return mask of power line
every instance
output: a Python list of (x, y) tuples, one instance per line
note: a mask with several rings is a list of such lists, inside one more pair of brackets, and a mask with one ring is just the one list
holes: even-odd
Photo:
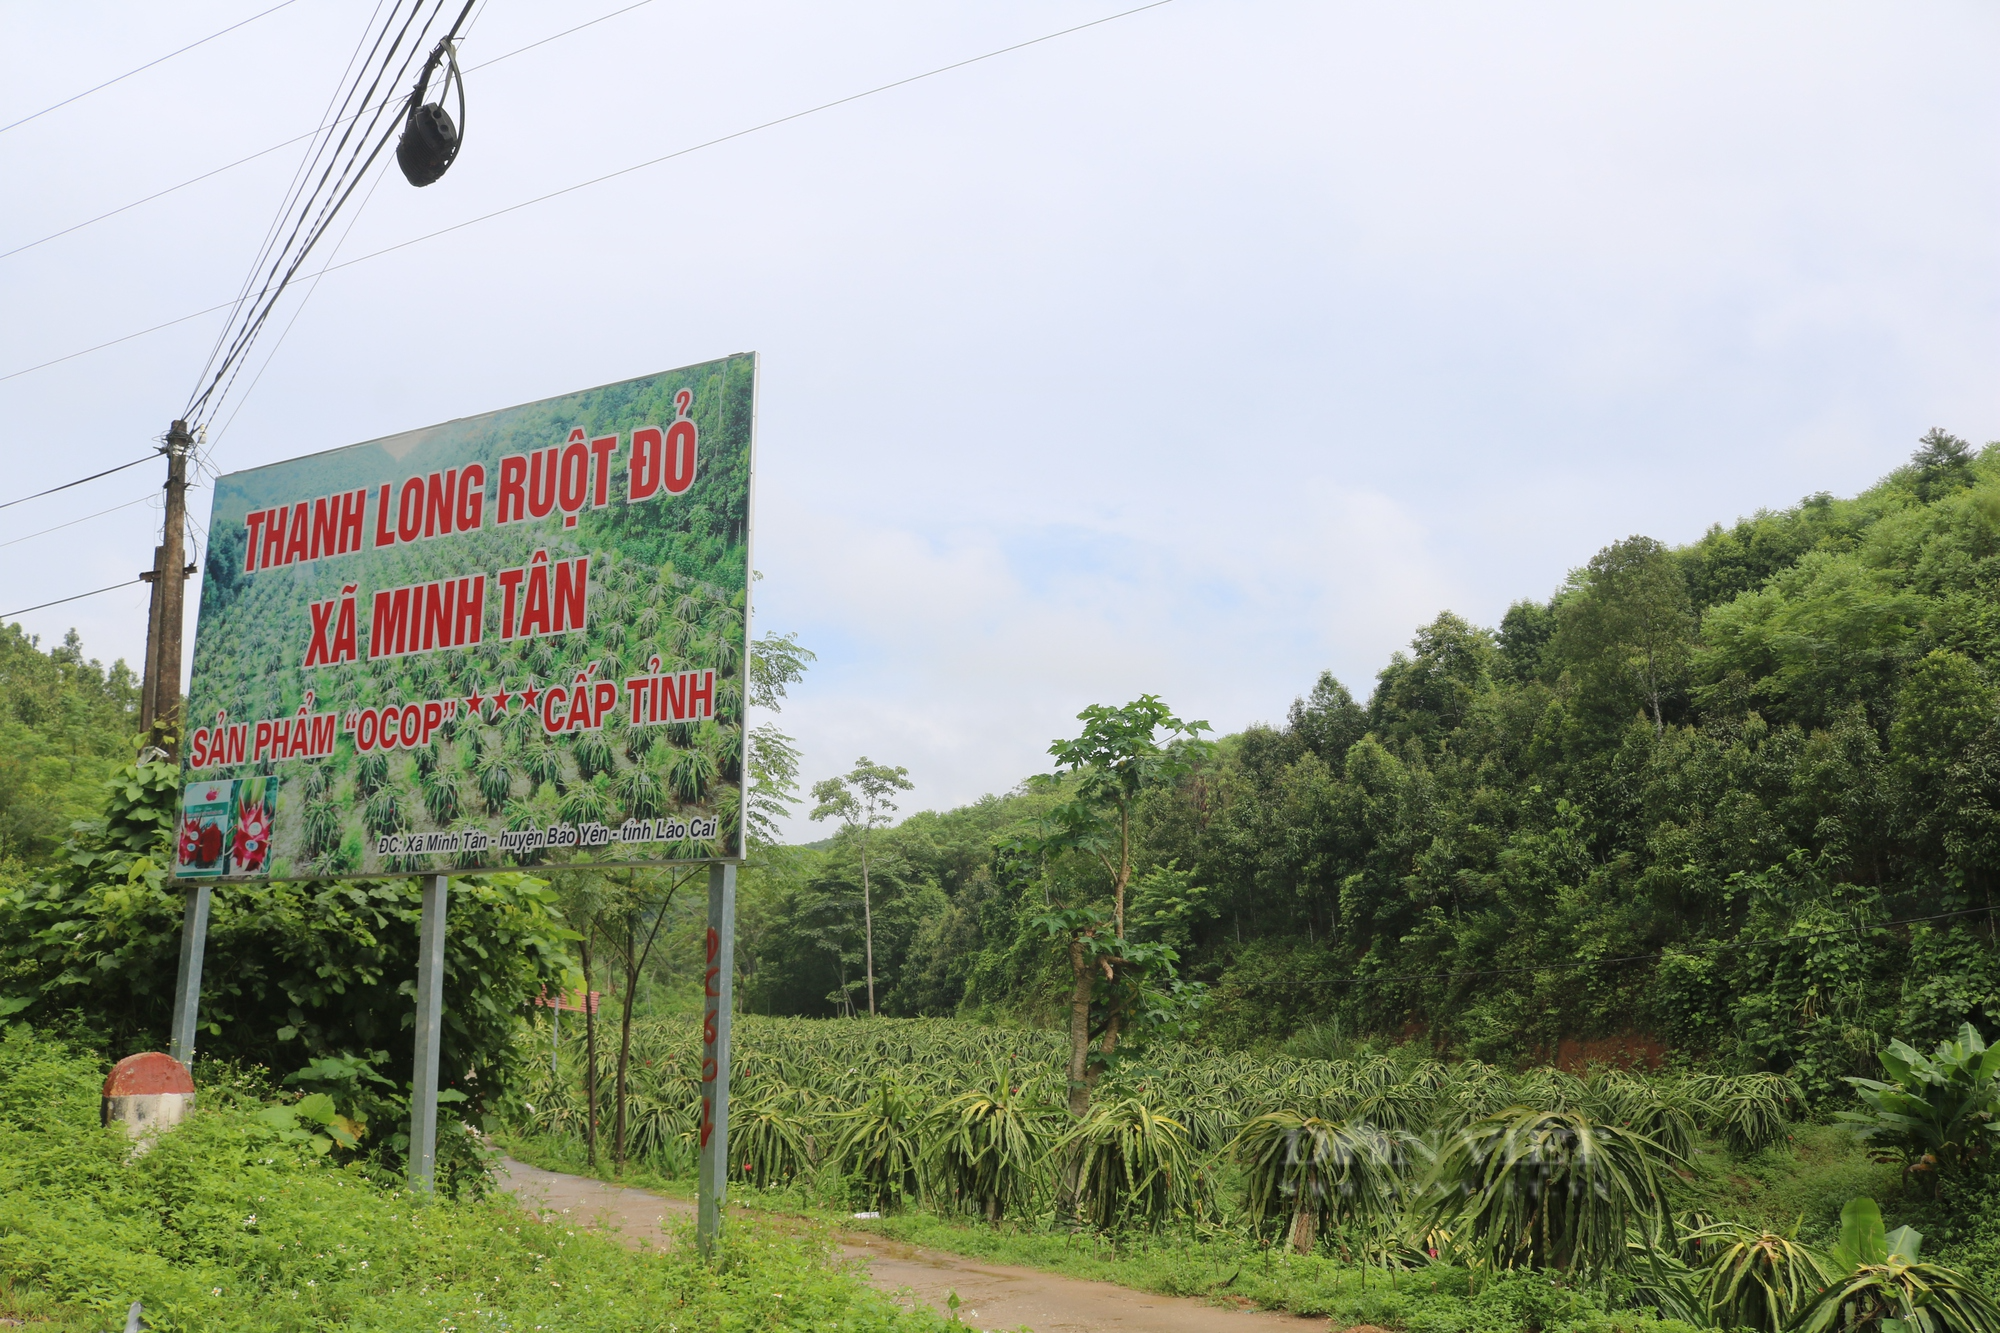
[[(308, 276), (323, 276), (550, 200), (728, 142), (904, 86), (1169, 4), (1174, 0), (1153, 0), (1146, 4), (878, 86), (739, 130), (510, 205), (321, 269)], [(1, 376), (0, 383), (238, 304), (234, 299)]]
[[(1310, 987), (1367, 982), (1408, 982), (1442, 980), (1449, 981), (1491, 976), (1502, 976), (1578, 970), (1666, 958), (1669, 950), (1599, 959), (1508, 967), (1411, 974), (1355, 974), (1344, 977), (1311, 980), (1291, 979), (1256, 984), (1245, 989), (1269, 989), (1277, 986)], [(1916, 917), (1896, 919), (1863, 926), (1789, 935), (1761, 937), (1688, 946), (1674, 953), (1701, 951), (1720, 952), (1766, 944), (1782, 944), (1829, 937), (1861, 934), (1864, 929), (1883, 929), (1996, 912), (1994, 907), (1980, 907)]]
[(140, 577), (116, 584), (14, 611), (0, 613), (0, 620), (6, 619), (54, 606), (98, 595), (144, 582)]
[[(269, 368), (315, 292), (323, 274), (323, 270), (312, 276), (298, 304), (257, 373), (239, 398), (229, 418), (215, 434), (213, 445), (218, 445)], [(329, 253), (329, 258), (338, 254), (387, 173), (389, 164), (385, 163), (376, 173), (375, 182), (351, 216), (347, 228)], [(209, 442), (204, 440), (204, 448), (211, 447)]]
[[(330, 134), (309, 157), (313, 164), (326, 160), (317, 180), (303, 193), (295, 186), (280, 209), (277, 224), (253, 263), (233, 315), (198, 378), (182, 417), (191, 422), (206, 421), (220, 405), (243, 361), (288, 285), (397, 130), (394, 115), (378, 138), (375, 133), (395, 99), (384, 99), (357, 138), (354, 123), (334, 141)], [(410, 32), (423, 11), (423, 0), (417, 0), (391, 40), (389, 28), (395, 25), (395, 9), (375, 44), (382, 57), (364, 93), (359, 76), (342, 101), (360, 94), (362, 106), (368, 105), (385, 81), (400, 87), (444, 7), (445, 0), (436, 0), (413, 37)], [(469, 13), (474, 0), (467, 0), (445, 41), (448, 45)], [(289, 214), (292, 218), (291, 228), (275, 251), (270, 246)], [(263, 269), (262, 284), (252, 296), (249, 289)], [(400, 50), (402, 63), (390, 72)]]
[(133, 500), (32, 533), (0, 542), (0, 547), (5, 547), (69, 527), (152, 500), (155, 494), (149, 493)]
[(154, 460), (158, 455), (152, 454), (112, 468), (39, 492), (0, 504), (0, 510), (34, 499), (41, 498)]
[(138, 67), (9, 124), (0, 127), (1, 134), (83, 98), (205, 44), (292, 4), (296, 0), (282, 0), (279, 4)]
[[(293, 145), (313, 138), (333, 126), (377, 108), (368, 105), (353, 113), (214, 169), (34, 240), (0, 252), (0, 261), (159, 199)], [(496, 65), (515, 56), (650, 4), (654, 0), (639, 0), (622, 8), (553, 34), (481, 63), (464, 66), (464, 72), (470, 73)]]

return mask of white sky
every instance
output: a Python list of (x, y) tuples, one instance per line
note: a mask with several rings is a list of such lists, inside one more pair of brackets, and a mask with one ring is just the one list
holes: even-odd
[[(1630, 532), (1681, 542), (1756, 508), (1860, 488), (1903, 459), (1932, 424), (1982, 442), (2000, 432), (1995, 122), (2000, 11), (1974, 4), (1300, 4), (1183, 0), (723, 145), (327, 277), (214, 450), (224, 472), (745, 349), (762, 352), (757, 628), (796, 629), (821, 660), (782, 716), (818, 779), (865, 755), (912, 769), (912, 810), (1011, 787), (1083, 705), (1153, 693), (1224, 731), (1276, 717), (1329, 666), (1361, 697), (1390, 652), (1443, 607), (1485, 623)], [(720, 134), (1125, 8), (1116, 0), (959, 4), (661, 0), (471, 75), (467, 148), (444, 182), (419, 192), (391, 172), (339, 252), (346, 258)], [(0, 251), (312, 128), (373, 6), (305, 0), (0, 137)], [(0, 263), (0, 376), (232, 296), (298, 159), (290, 149)], [(2, 500), (143, 454), (183, 403), (223, 316), (215, 314), (0, 384)], [(158, 5), (0, 4), (0, 124), (257, 12), (266, 0)], [(0, 611), (124, 579), (150, 563), (158, 512), (143, 504), (42, 537), (14, 539), (155, 491), (152, 465), (0, 513)], [(143, 587), (21, 617), (46, 642), (76, 625), (92, 655), (137, 657), (144, 639)], [(484, 0), (463, 59), (486, 60), (621, 5)]]

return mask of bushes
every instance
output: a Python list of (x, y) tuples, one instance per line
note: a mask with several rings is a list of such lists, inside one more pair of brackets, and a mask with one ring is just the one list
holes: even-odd
[(153, 1329), (256, 1333), (329, 1328), (554, 1327), (584, 1331), (657, 1326), (901, 1331), (944, 1327), (927, 1312), (907, 1313), (830, 1266), (825, 1241), (732, 1221), (718, 1266), (698, 1263), (688, 1243), (641, 1255), (564, 1223), (542, 1224), (508, 1205), (421, 1200), (378, 1184), (356, 1163), (340, 1167), (267, 1121), (265, 1107), (222, 1089), (204, 1089), (202, 1110), (134, 1161), (120, 1131), (98, 1128), (96, 1106), (102, 1063), (17, 1024), (0, 1037), (0, 1287), (39, 1291), (96, 1317), (81, 1327), (111, 1324), (138, 1298)]
[(1147, 1228), (1196, 1213), (1202, 1194), (1199, 1168), (1182, 1123), (1153, 1109), (1133, 1097), (1096, 1105), (1053, 1146), (1053, 1155), (1061, 1163), (1078, 1213), (1100, 1229)]
[(1310, 1254), (1319, 1229), (1345, 1223), (1372, 1225), (1392, 1213), (1403, 1183), (1396, 1177), (1394, 1148), (1388, 1136), (1365, 1125), (1351, 1127), (1279, 1110), (1254, 1118), (1243, 1127), (1233, 1146), (1246, 1175), (1247, 1210), (1259, 1221), (1288, 1220), (1294, 1249)]
[[(367, 1149), (398, 1155), (413, 1053), (409, 987), (415, 978), (420, 902), (416, 881), (388, 880), (311, 884), (283, 882), (215, 887), (203, 983), (198, 1058), (268, 1066), (280, 1075), (316, 1069), (302, 1086), (334, 1096), (344, 1113), (371, 1125)], [(178, 770), (165, 764), (130, 765), (108, 786), (105, 817), (71, 837), (67, 861), (38, 881), (0, 887), (0, 1009), (46, 1025), (64, 1015), (92, 1030), (96, 1041), (117, 1052), (164, 1047), (180, 944), (183, 897), (166, 883), (165, 843), (178, 790)], [(473, 1121), (507, 1107), (527, 1055), (516, 1040), (532, 997), (560, 980), (567, 968), (566, 932), (546, 884), (519, 874), (495, 874), (453, 880), (446, 954), (441, 1084), (460, 1099), (446, 1106)]]

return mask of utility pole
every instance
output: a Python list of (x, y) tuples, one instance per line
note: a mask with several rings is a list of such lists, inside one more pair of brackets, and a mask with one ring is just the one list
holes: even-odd
[(196, 571), (193, 563), (184, 563), (186, 468), (193, 441), (185, 421), (173, 421), (164, 448), (169, 463), (162, 542), (156, 549), (154, 568), (140, 575), (152, 585), (145, 666), (141, 700), (141, 725), (148, 744), (166, 751), (170, 759), (178, 756), (181, 726), (178, 687), (182, 658), (182, 634), (186, 579)]

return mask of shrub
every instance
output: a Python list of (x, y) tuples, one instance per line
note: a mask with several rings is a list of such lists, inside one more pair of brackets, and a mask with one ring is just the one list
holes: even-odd
[(1879, 1329), (1883, 1333), (2000, 1333), (2000, 1310), (1972, 1278), (1956, 1270), (1919, 1260), (1922, 1236), (1907, 1226), (1886, 1233), (1878, 1208), (1871, 1199), (1855, 1199), (1843, 1209), (1840, 1241), (1831, 1256), (1835, 1278), (1793, 1319), (1797, 1333), (1844, 1333), (1850, 1330)]
[(1920, 1174), (1929, 1177), (1933, 1194), (1941, 1174), (1959, 1174), (1991, 1165), (2000, 1141), (2000, 1046), (1988, 1048), (1970, 1022), (1962, 1025), (1957, 1039), (1940, 1042), (1930, 1058), (1897, 1039), (1878, 1056), (1891, 1081), (1848, 1077), (1866, 1110), (1838, 1113), (1836, 1119), (1852, 1125), (1858, 1137), (1883, 1145), (1880, 1160), (1901, 1161), (1906, 1178)]
[(1003, 1216), (1023, 1212), (1031, 1205), (1036, 1192), (1038, 1173), (1046, 1157), (1050, 1111), (996, 1066), (984, 1088), (966, 1091), (937, 1105), (924, 1126), (927, 1139), (926, 1162), (931, 1196), (947, 1206), (974, 1211), (996, 1226)]

